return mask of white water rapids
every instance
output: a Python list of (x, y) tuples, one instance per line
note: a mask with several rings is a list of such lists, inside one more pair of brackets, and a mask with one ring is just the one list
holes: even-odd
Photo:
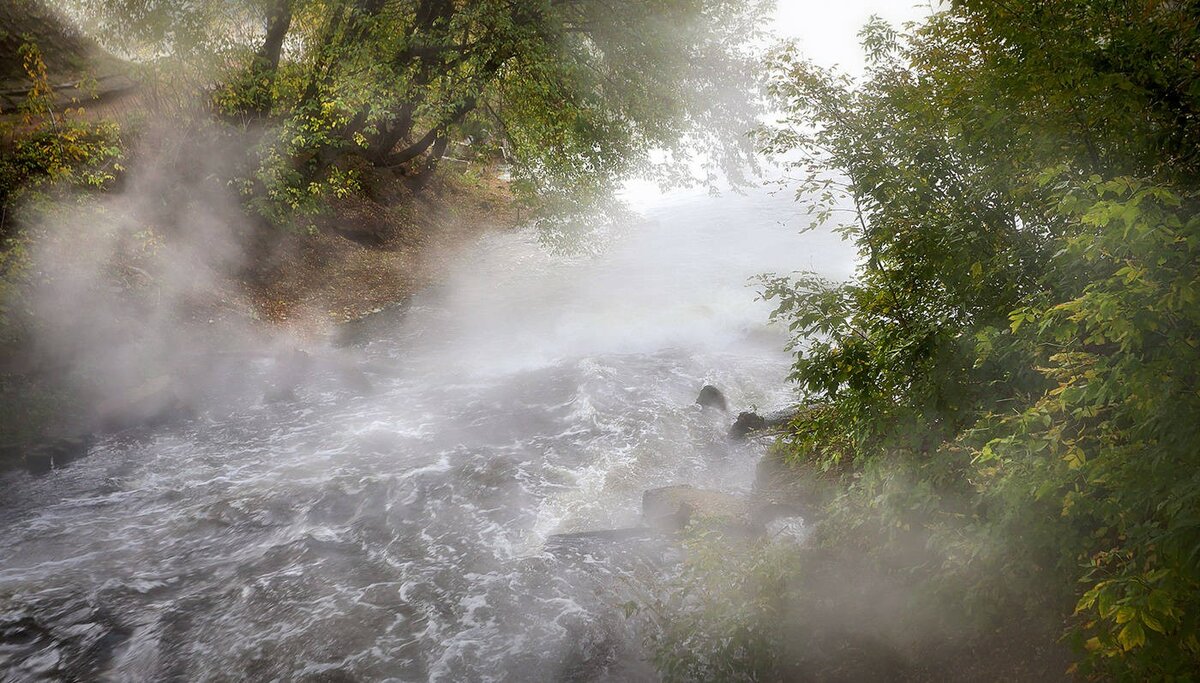
[[(15, 471), (0, 478), (0, 667), (4, 680), (511, 680), (653, 680), (654, 672), (620, 605), (650, 589), (658, 561), (632, 544), (554, 544), (552, 534), (634, 526), (645, 489), (681, 483), (736, 492), (748, 490), (762, 445), (732, 442), (725, 435), (738, 410), (779, 407), (789, 401), (784, 333), (765, 324), (771, 305), (757, 300), (749, 279), (758, 273), (809, 269), (841, 279), (853, 265), (849, 247), (827, 232), (798, 232), (805, 220), (789, 196), (753, 191), (746, 196), (685, 193), (634, 200), (647, 222), (620, 236), (595, 258), (566, 258), (545, 252), (527, 232), (488, 235), (460, 256), (444, 285), (419, 296), (402, 322), (361, 349), (361, 360), (374, 389), (364, 393), (316, 372), (291, 399), (215, 412), (132, 439), (113, 437), (96, 443), (88, 457), (43, 477)], [(725, 391), (731, 413), (703, 410), (693, 402), (706, 382)]]

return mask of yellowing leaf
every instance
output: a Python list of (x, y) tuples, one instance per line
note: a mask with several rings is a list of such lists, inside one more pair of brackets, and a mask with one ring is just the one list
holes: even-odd
[(1139, 621), (1129, 621), (1122, 629), (1118, 635), (1118, 640), (1123, 650), (1129, 651), (1145, 644), (1145, 633)]
[(1165, 628), (1161, 621), (1147, 613), (1143, 612), (1140, 616), (1143, 623), (1149, 628), (1159, 633), (1165, 634), (1166, 632)]

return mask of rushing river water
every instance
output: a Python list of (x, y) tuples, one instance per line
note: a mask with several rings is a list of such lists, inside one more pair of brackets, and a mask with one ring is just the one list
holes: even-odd
[[(621, 605), (652, 590), (664, 558), (631, 542), (571, 542), (551, 535), (637, 525), (642, 491), (679, 482), (738, 492), (749, 488), (761, 446), (728, 441), (725, 434), (736, 410), (786, 404), (784, 336), (765, 324), (769, 306), (757, 299), (748, 278), (765, 271), (812, 269), (837, 278), (848, 274), (849, 248), (825, 232), (799, 233), (798, 208), (787, 197), (754, 192), (746, 196), (682, 194), (636, 202), (647, 223), (616, 237), (598, 258), (567, 258), (548, 254), (526, 233), (491, 234), (459, 257), (445, 285), (420, 296), (403, 320), (358, 351), (372, 388), (366, 391), (315, 371), (288, 400), (237, 406), (135, 438), (115, 437), (95, 444), (89, 457), (42, 477), (13, 472), (0, 479), (0, 666), (5, 680), (653, 680), (639, 635)], [(732, 414), (702, 409), (693, 402), (705, 382), (725, 391)]]

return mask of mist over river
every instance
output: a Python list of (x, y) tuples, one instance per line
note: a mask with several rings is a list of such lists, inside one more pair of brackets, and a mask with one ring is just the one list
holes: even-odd
[[(799, 232), (805, 220), (789, 194), (752, 190), (748, 194), (646, 193), (630, 198), (645, 222), (612, 238), (598, 257), (569, 257), (548, 253), (527, 231), (488, 235), (458, 256), (444, 285), (419, 295), (405, 317), (350, 354), (369, 379), (369, 391), (317, 366), (284, 401), (238, 401), (134, 438), (119, 434), (94, 443), (88, 457), (42, 477), (14, 471), (0, 478), (0, 665), (4, 680), (653, 680), (636, 620), (628, 619), (622, 605), (652, 593), (658, 578), (670, 572), (671, 554), (644, 542), (562, 541), (555, 534), (636, 526), (644, 490), (674, 484), (748, 491), (762, 444), (730, 441), (725, 434), (738, 410), (780, 407), (789, 401), (784, 331), (766, 326), (769, 310), (748, 280), (759, 273), (811, 269), (832, 278), (848, 277), (854, 261), (849, 247), (827, 231)], [(706, 382), (724, 390), (731, 413), (700, 409), (694, 400)]]

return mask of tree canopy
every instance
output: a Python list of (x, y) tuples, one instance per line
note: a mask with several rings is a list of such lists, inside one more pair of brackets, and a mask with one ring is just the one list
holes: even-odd
[(348, 176), (336, 174), (338, 158), (349, 152), (415, 177), (433, 168), (459, 142), (469, 142), (473, 152), (501, 152), (510, 163), (519, 188), (531, 196), (585, 199), (606, 193), (618, 179), (635, 170), (650, 171), (668, 181), (689, 182), (697, 153), (736, 179), (752, 157), (753, 146), (745, 134), (756, 122), (753, 55), (749, 47), (762, 4), (737, 0), (659, 0), (641, 3), (614, 3), (603, 0), (245, 0), (202, 4), (175, 0), (76, 0), (74, 10), (108, 46), (147, 62), (163, 59), (190, 64), (214, 92), (215, 104), (232, 120), (279, 123), (283, 132), (264, 155), (270, 162), (258, 173), (259, 193), (279, 199), (286, 208), (317, 185)]

